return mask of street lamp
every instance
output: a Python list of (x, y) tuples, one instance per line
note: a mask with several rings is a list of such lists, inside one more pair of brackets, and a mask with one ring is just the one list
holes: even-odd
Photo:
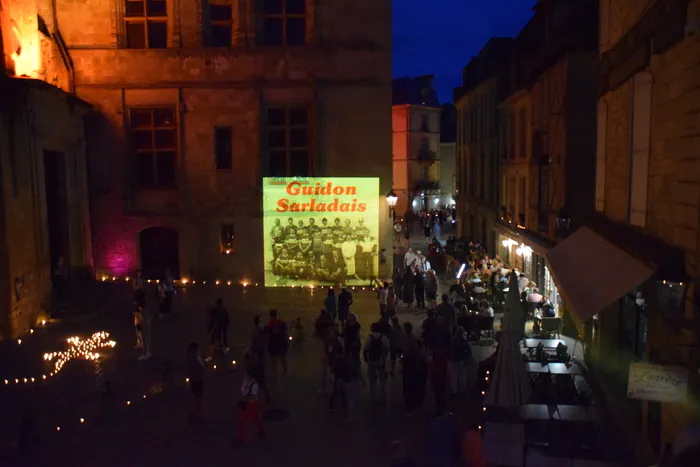
[(390, 212), (390, 218), (395, 218), (395, 208), (398, 200), (398, 196), (392, 191), (394, 190), (390, 190), (390, 191), (386, 196), (387, 205), (388, 205)]

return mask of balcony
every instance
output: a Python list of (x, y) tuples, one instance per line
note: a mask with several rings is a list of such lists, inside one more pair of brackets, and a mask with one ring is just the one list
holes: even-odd
[(413, 185), (413, 190), (418, 191), (422, 191), (439, 190), (440, 186), (439, 181), (427, 180), (417, 180)]

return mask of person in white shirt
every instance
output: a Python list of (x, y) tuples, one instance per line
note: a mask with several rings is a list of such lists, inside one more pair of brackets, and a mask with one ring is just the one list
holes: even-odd
[(493, 308), (489, 305), (488, 301), (484, 300), (483, 300), (480, 305), (479, 315), (483, 317), (494, 317), (494, 312)]
[(385, 281), (379, 291), (378, 290), (379, 300), (380, 316), (383, 316), (386, 311), (389, 292), (389, 283)]
[(519, 276), (518, 283), (519, 292), (522, 293), (527, 288), (530, 281), (529, 280), (524, 274), (520, 274)]
[(236, 443), (243, 443), (246, 439), (246, 433), (248, 426), (253, 425), (257, 430), (257, 435), (261, 438), (265, 436), (265, 429), (262, 418), (261, 407), (258, 396), (260, 388), (259, 382), (251, 375), (247, 374), (243, 382), (241, 389), (241, 398), (239, 401), (239, 411), (235, 439)]
[(409, 248), (407, 252), (405, 253), (404, 258), (404, 264), (405, 268), (410, 268), (416, 260), (417, 258), (416, 254), (414, 253), (412, 248)]
[(484, 294), (486, 293), (486, 289), (483, 286), (481, 282), (480, 282), (473, 284), (473, 292), (478, 295), (479, 294)]
[(527, 297), (527, 302), (539, 304), (543, 301), (543, 296), (539, 293), (539, 289), (535, 287), (532, 291)]

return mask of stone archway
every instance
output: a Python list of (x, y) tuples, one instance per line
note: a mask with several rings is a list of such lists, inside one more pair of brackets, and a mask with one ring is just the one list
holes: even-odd
[(157, 226), (143, 229), (139, 234), (140, 258), (142, 272), (144, 277), (153, 279), (162, 277), (166, 270), (170, 270), (174, 278), (179, 278), (179, 240), (177, 231), (166, 227)]

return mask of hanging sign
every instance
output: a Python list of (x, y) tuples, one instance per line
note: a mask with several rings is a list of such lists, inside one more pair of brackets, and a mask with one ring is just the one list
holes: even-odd
[(643, 363), (632, 363), (629, 370), (628, 387), (627, 393), (629, 398), (655, 401), (680, 403), (685, 402), (688, 388), (688, 373), (686, 369), (675, 367)]

